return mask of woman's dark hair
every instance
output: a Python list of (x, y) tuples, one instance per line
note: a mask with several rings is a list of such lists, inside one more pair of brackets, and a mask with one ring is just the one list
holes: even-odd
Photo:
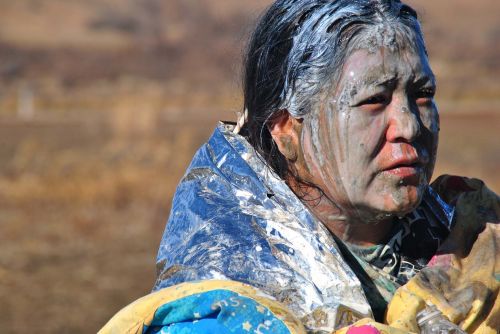
[(261, 18), (249, 43), (244, 66), (244, 108), (248, 114), (246, 122), (240, 133), (246, 138), (274, 171), (283, 178), (290, 172), (286, 158), (282, 156), (272, 138), (267, 126), (278, 112), (285, 109), (294, 117), (301, 118), (308, 114), (320, 99), (320, 93), (334, 83), (347, 56), (358, 48), (377, 48), (381, 46), (398, 47), (398, 41), (403, 40), (426, 52), (416, 12), (411, 8), (397, 0), (277, 0), (268, 9)]

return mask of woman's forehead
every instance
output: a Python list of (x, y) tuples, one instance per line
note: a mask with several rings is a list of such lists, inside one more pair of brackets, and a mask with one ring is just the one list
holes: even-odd
[(411, 48), (403, 50), (391, 50), (385, 47), (379, 47), (376, 51), (364, 49), (359, 49), (350, 54), (345, 60), (339, 83), (343, 81), (354, 81), (362, 84), (371, 85), (381, 85), (390, 81), (399, 80), (409, 80), (416, 81), (426, 77), (430, 80), (434, 80), (434, 76), (428, 62), (426, 55)]

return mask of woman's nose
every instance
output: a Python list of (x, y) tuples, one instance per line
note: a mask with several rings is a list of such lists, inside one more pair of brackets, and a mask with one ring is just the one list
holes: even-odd
[(388, 112), (388, 126), (386, 135), (386, 139), (391, 142), (396, 142), (400, 141), (407, 142), (413, 142), (420, 134), (420, 121), (417, 112), (412, 109), (408, 103), (403, 103), (392, 106)]

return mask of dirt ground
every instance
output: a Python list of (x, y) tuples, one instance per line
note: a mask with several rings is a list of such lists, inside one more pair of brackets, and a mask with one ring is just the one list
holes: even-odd
[(138, 134), (116, 137), (106, 124), (95, 124), (78, 121), (64, 122), (0, 122), (0, 162), (0, 242), (2, 249), (0, 256), (0, 333), (21, 333), (34, 329), (41, 333), (94, 333), (114, 312), (134, 299), (149, 292), (154, 279), (154, 258), (168, 212), (173, 191), (196, 146), (207, 137), (209, 128), (198, 124), (160, 124), (158, 133)]

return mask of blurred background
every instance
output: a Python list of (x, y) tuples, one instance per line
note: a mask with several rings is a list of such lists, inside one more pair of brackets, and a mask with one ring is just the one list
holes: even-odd
[[(219, 119), (233, 120), (241, 105), (240, 63), (246, 42), (258, 16), (270, 0), (0, 0), (0, 332), (94, 333), (120, 308), (150, 291), (155, 277), (154, 260), (176, 185), (198, 146), (207, 139)], [(444, 172), (483, 178), (494, 191), (500, 192), (500, 22), (498, 18), (500, 3), (496, 0), (412, 0), (411, 4), (419, 11), (427, 41), (431, 62), (439, 82), (438, 100), (443, 121), (436, 176)]]

